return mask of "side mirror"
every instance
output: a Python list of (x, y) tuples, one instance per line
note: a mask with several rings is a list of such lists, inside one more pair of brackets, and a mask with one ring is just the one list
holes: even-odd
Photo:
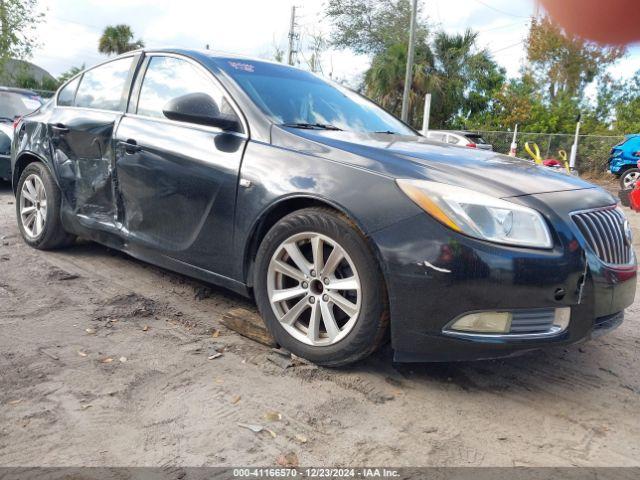
[(223, 130), (240, 131), (240, 124), (236, 116), (221, 113), (217, 104), (210, 96), (204, 93), (197, 92), (177, 97), (171, 100), (164, 106), (163, 111), (166, 118), (177, 121), (217, 127)]

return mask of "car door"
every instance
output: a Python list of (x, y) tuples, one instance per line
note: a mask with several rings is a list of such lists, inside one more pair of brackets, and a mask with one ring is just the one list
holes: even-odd
[(58, 95), (57, 104), (50, 117), (47, 125), (53, 153), (54, 164), (66, 203), (79, 220), (91, 227), (117, 230), (117, 212), (113, 181), (114, 153), (112, 140), (115, 127), (124, 112), (137, 56), (133, 55), (105, 63), (87, 71), (66, 85)]
[(123, 229), (131, 245), (138, 248), (151, 249), (174, 260), (224, 275), (231, 265), (231, 252), (236, 191), (241, 160), (247, 138), (245, 125), (236, 132), (223, 131), (218, 128), (166, 119), (162, 108), (173, 99), (193, 93), (204, 93), (214, 100), (221, 112), (241, 118), (241, 114), (211, 73), (194, 61), (183, 57), (164, 54), (153, 54), (145, 59), (126, 115), (122, 119), (117, 130), (116, 168), (118, 187), (123, 209)]

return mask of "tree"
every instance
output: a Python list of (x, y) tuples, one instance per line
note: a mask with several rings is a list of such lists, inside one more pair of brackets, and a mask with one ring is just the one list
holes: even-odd
[(59, 84), (60, 85), (61, 85), (71, 78), (73, 77), (82, 71), (86, 68), (85, 64), (83, 63), (81, 67), (72, 67), (58, 76), (57, 80)]
[[(369, 70), (365, 73), (364, 84), (364, 93), (392, 113), (399, 115), (401, 108), (407, 58), (407, 43), (399, 43), (390, 46), (374, 56)], [(409, 117), (414, 125), (419, 125), (422, 120), (422, 107), (425, 94), (434, 89), (439, 87), (438, 78), (430, 74), (433, 63), (433, 57), (431, 51), (426, 44), (416, 46), (414, 66), (409, 101)]]
[(622, 85), (621, 91), (615, 106), (615, 118), (614, 127), (618, 132), (627, 134), (640, 133), (640, 70), (638, 70), (633, 77)]
[(476, 46), (478, 33), (468, 29), (462, 34), (448, 34), (442, 31), (436, 34), (433, 43), (433, 51), (435, 72), (440, 78), (439, 87), (433, 93), (431, 116), (433, 125), (463, 128), (469, 118), (486, 110), (491, 102), (495, 94), (505, 82), (505, 70), (497, 65), (486, 50), (478, 50)]
[[(331, 39), (334, 46), (338, 48), (348, 48), (359, 54), (377, 54), (394, 45), (408, 42), (408, 28), (411, 16), (411, 5), (409, 0), (328, 0), (326, 15), (331, 21), (334, 27)], [(416, 44), (425, 44), (429, 27), (418, 14), (416, 33)]]
[(528, 64), (526, 70), (537, 82), (549, 101), (553, 102), (559, 95), (566, 94), (582, 99), (585, 87), (593, 81), (612, 64), (625, 55), (626, 51), (625, 47), (614, 47), (602, 46), (573, 35), (568, 35), (546, 15), (540, 18), (532, 18), (529, 34), (525, 42)]
[(43, 14), (37, 12), (38, 0), (0, 0), (0, 62), (10, 58), (19, 59), (25, 59), (30, 57), (33, 50), (37, 45), (35, 30), (37, 26), (43, 19)]
[(134, 42), (132, 42), (134, 35), (130, 26), (123, 24), (112, 26), (107, 26), (99, 40), (98, 48), (99, 52), (107, 55), (124, 53), (133, 50), (144, 47), (144, 42), (139, 39)]

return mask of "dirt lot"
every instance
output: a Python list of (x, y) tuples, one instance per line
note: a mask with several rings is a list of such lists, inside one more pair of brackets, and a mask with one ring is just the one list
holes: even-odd
[[(230, 293), (142, 263), (95, 244), (84, 244), (65, 251), (45, 253), (30, 249), (21, 240), (15, 223), (13, 197), (7, 184), (0, 184), (0, 465), (94, 466), (187, 465), (275, 465), (279, 455), (293, 451), (302, 465), (483, 466), (533, 465), (578, 466), (640, 466), (640, 300), (629, 309), (625, 324), (608, 336), (577, 346), (534, 353), (514, 359), (475, 363), (393, 366), (388, 349), (356, 367), (338, 372), (304, 364), (285, 369), (270, 360), (271, 351), (220, 326), (221, 317), (231, 306), (253, 307), (251, 303)], [(268, 429), (256, 434), (238, 423), (262, 425)], [(640, 227), (640, 214), (630, 214), (636, 227)], [(215, 352), (224, 349), (224, 355), (210, 360)]]

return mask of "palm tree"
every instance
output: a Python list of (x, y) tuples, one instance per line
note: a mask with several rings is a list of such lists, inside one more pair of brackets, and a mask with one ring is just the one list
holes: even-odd
[[(364, 78), (364, 93), (390, 112), (399, 115), (402, 101), (407, 55), (407, 44), (399, 43), (390, 46), (385, 50), (375, 55), (371, 65)], [(439, 78), (433, 74), (433, 56), (427, 44), (417, 45), (416, 51), (413, 75), (409, 101), (409, 106), (411, 123), (417, 126), (422, 120), (422, 104), (425, 94), (439, 88), (440, 82)]]
[(119, 24), (121, 25), (107, 26), (99, 40), (98, 48), (99, 52), (108, 55), (115, 54), (119, 54), (144, 47), (144, 42), (139, 39), (133, 43), (132, 40), (134, 36), (131, 27), (125, 24)]

